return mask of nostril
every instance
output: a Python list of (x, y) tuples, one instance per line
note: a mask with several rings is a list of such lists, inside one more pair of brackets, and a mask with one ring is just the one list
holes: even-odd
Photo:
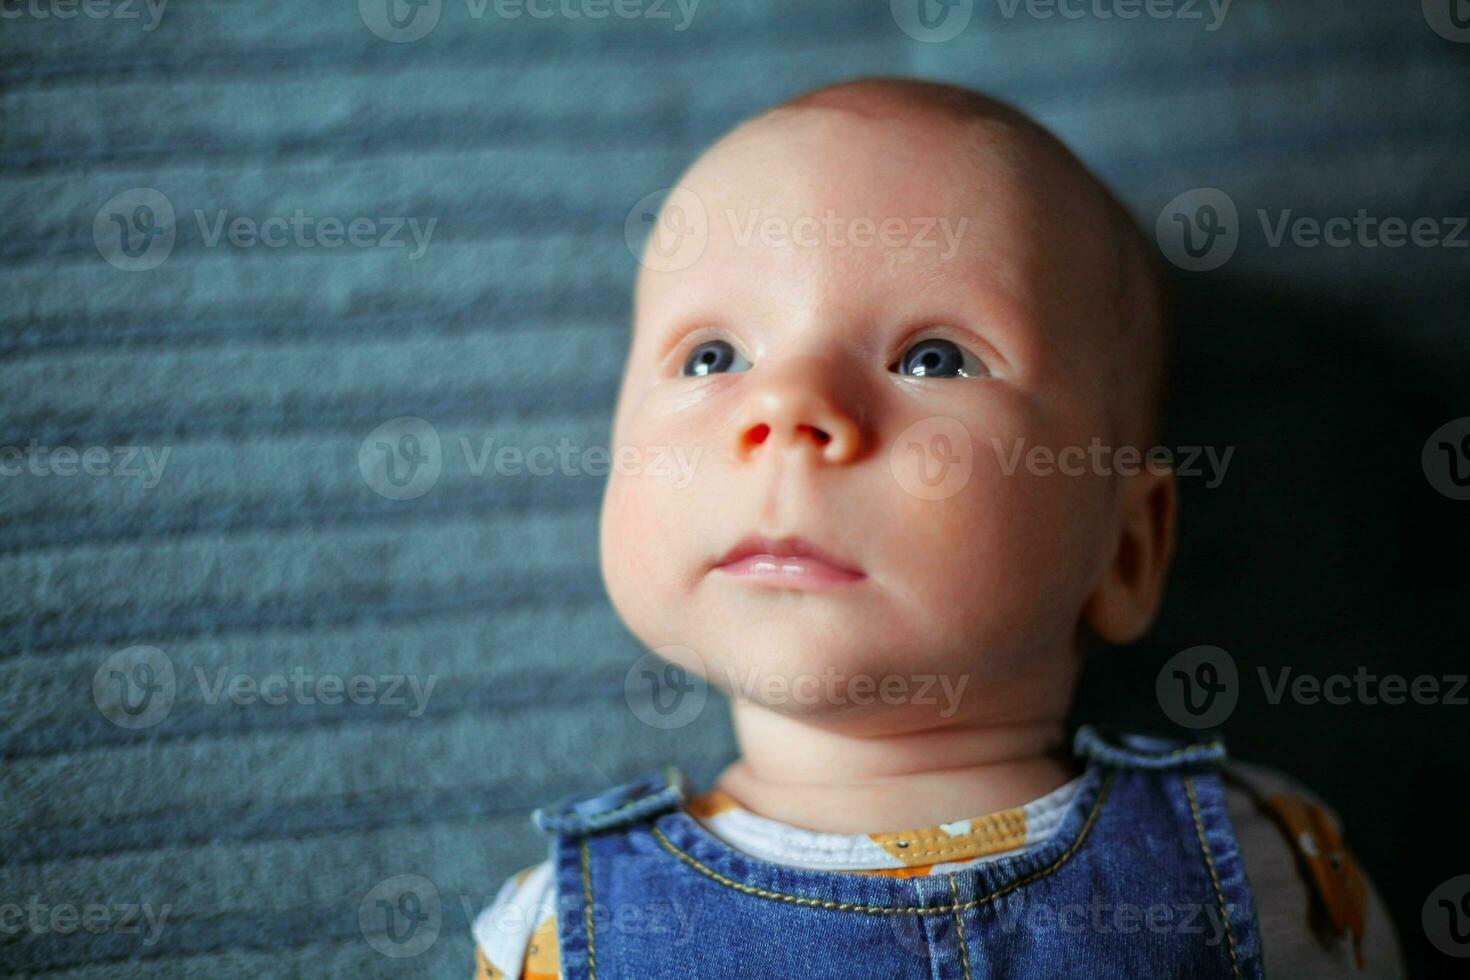
[(809, 432), (819, 445), (825, 445), (830, 442), (831, 436), (823, 430), (809, 425), (802, 424), (798, 426), (798, 432)]
[(743, 440), (746, 446), (750, 446), (762, 444), (767, 438), (770, 432), (770, 425), (763, 423), (751, 427), (746, 433)]

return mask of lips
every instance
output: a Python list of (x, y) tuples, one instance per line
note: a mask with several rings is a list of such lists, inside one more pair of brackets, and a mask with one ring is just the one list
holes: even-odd
[(867, 576), (862, 570), (798, 537), (769, 538), (760, 536), (748, 536), (740, 541), (714, 564), (713, 570), (732, 577), (748, 580), (753, 583), (786, 588), (826, 588), (860, 581)]

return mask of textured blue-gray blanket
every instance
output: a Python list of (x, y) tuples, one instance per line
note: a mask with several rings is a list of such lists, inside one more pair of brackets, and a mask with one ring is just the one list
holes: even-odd
[[(1299, 217), (1445, 218), (1470, 213), (1470, 42), (1415, 3), (1179, 3), (1127, 20), (1116, 3), (1013, 0), (905, 0), (345, 1), (3, 0), (0, 4), (0, 955), (0, 973), (55, 977), (466, 976), (469, 921), (506, 875), (539, 859), (545, 846), (526, 817), (533, 805), (672, 761), (707, 779), (734, 749), (720, 703), (673, 733), (641, 723), (624, 698), (625, 674), (641, 651), (609, 610), (596, 569), (596, 467), (542, 455), (539, 475), (498, 450), (605, 446), (636, 269), (625, 220), (712, 139), (744, 116), (817, 83), (860, 74), (909, 74), (967, 83), (1013, 101), (1053, 128), (1129, 202), (1149, 231), (1181, 193), (1218, 187), (1238, 210), (1236, 253), (1213, 271), (1178, 271), (1184, 313), (1175, 442), (1238, 447), (1223, 485), (1186, 484), (1179, 569), (1156, 635), (1136, 652), (1105, 654), (1088, 676), (1079, 713), (1160, 727), (1152, 677), (1172, 651), (1208, 641), (1255, 661), (1328, 669), (1444, 670), (1450, 623), (1465, 623), (1465, 578), (1442, 550), (1466, 545), (1462, 511), (1427, 487), (1418, 447), (1467, 402), (1467, 251), (1450, 246), (1310, 245), (1276, 231)], [(1228, 728), (1235, 752), (1290, 769), (1340, 806), (1359, 852), (1414, 931), (1422, 898), (1450, 865), (1394, 870), (1438, 826), (1427, 804), (1466, 769), (1441, 716), (1272, 704), (1255, 689)], [(400, 874), (429, 881), (414, 907), (378, 905)], [(1375, 761), (1371, 794), (1353, 767)]]

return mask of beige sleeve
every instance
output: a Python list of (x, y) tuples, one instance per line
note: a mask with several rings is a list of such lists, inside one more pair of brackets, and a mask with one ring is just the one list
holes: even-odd
[(1313, 915), (1313, 902), (1320, 902), (1310, 878), (1301, 867), (1293, 843), (1258, 800), (1269, 795), (1294, 795), (1324, 808), (1340, 828), (1338, 816), (1306, 788), (1283, 773), (1261, 766), (1232, 762), (1227, 765), (1226, 799), (1257, 908), (1265, 977), (1334, 980), (1341, 978), (1401, 978), (1406, 975), (1394, 925), (1380, 896), (1370, 880), (1365, 881), (1367, 894), (1362, 945), (1363, 967), (1357, 965), (1352, 937), (1335, 935), (1329, 927), (1313, 927), (1322, 917)]

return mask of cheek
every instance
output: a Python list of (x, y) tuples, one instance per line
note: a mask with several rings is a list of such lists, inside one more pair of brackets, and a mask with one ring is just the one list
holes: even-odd
[(681, 487), (674, 484), (681, 476), (670, 479), (645, 473), (611, 474), (602, 506), (600, 551), (604, 580), (613, 605), (633, 633), (650, 646), (675, 641), (667, 636), (680, 595), (690, 586), (689, 577), (694, 566), (695, 534), (701, 524), (701, 511), (717, 512), (698, 478), (703, 463), (695, 465), (693, 481)]
[(661, 528), (656, 518), (658, 508), (650, 492), (651, 488), (637, 479), (614, 472), (610, 477), (603, 505), (601, 527), (601, 553), (604, 572), (610, 592), (621, 608), (623, 597), (637, 595), (637, 583), (644, 581), (656, 570), (660, 556), (667, 552), (660, 534)]
[(1105, 482), (1098, 476), (1031, 473), (1023, 460), (1013, 467), (1009, 437), (1002, 439), (999, 451), (984, 430), (975, 433), (972, 464), (962, 486), (942, 499), (921, 499), (907, 492), (896, 495), (893, 517), (882, 528), (888, 565), (897, 571), (895, 585), (923, 621), (969, 636), (991, 648), (1025, 649), (1072, 627), (1089, 590), (1096, 557), (1107, 533)]

